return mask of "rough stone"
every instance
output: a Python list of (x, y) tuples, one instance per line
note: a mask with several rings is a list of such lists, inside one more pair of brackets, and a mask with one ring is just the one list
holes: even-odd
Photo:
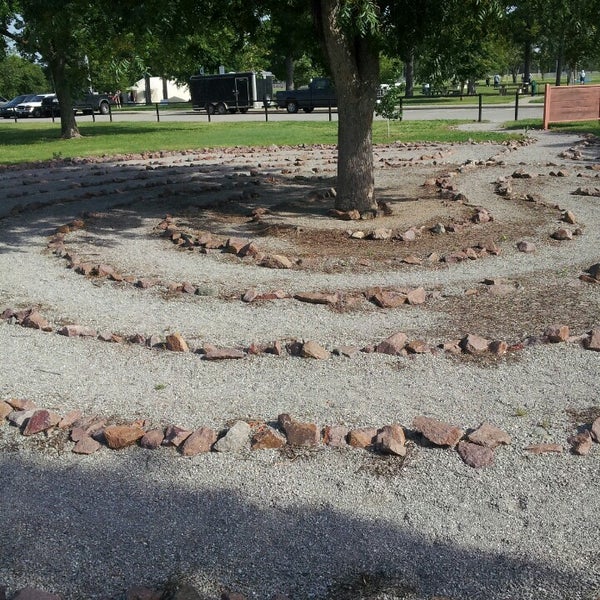
[(419, 287), (409, 291), (407, 295), (407, 300), (408, 304), (413, 305), (420, 305), (425, 303), (426, 299), (426, 292), (423, 287)]
[(490, 342), (488, 347), (490, 352), (495, 355), (500, 356), (506, 354), (508, 351), (508, 346), (507, 342), (500, 340), (494, 340)]
[(567, 441), (570, 443), (572, 452), (575, 454), (583, 456), (587, 455), (591, 451), (592, 445), (592, 439), (591, 435), (589, 431), (585, 431), (570, 437)]
[(320, 440), (320, 433), (317, 424), (297, 421), (285, 413), (278, 416), (278, 421), (280, 426), (284, 431), (286, 435), (288, 444), (294, 446), (315, 446), (319, 444)]
[(464, 352), (474, 355), (483, 353), (489, 350), (489, 341), (483, 337), (473, 334), (469, 334), (460, 341), (460, 346)]
[(536, 247), (534, 243), (532, 242), (527, 241), (523, 240), (518, 243), (517, 246), (518, 251), (525, 253), (532, 253), (536, 251)]
[(504, 431), (494, 426), (487, 422), (484, 422), (474, 431), (468, 434), (467, 438), (471, 442), (488, 448), (493, 449), (502, 444), (510, 444), (512, 440), (510, 436)]
[(250, 244), (250, 240), (242, 238), (237, 238), (229, 238), (225, 244), (224, 252), (238, 255), (245, 248)]
[(52, 327), (46, 319), (38, 312), (38, 311), (34, 310), (26, 316), (22, 321), (21, 324), (25, 327), (37, 329), (47, 332), (52, 331)]
[(145, 432), (141, 427), (134, 425), (112, 425), (105, 428), (103, 432), (108, 446), (113, 450), (122, 449), (135, 444), (138, 440), (144, 436)]
[(372, 446), (376, 443), (378, 431), (375, 427), (365, 427), (363, 428), (351, 429), (348, 434), (347, 439), (350, 446), (357, 448), (367, 448)]
[(244, 293), (242, 297), (242, 301), (248, 303), (252, 302), (257, 299), (259, 295), (257, 290), (255, 289), (257, 288), (250, 288)]
[(600, 443), (600, 417), (599, 417), (594, 420), (594, 421), (591, 426), (591, 433), (592, 439), (596, 442)]
[(553, 443), (540, 443), (531, 445), (525, 448), (526, 451), (534, 454), (557, 453), (563, 452), (563, 446), (559, 444)]
[(172, 425), (168, 425), (165, 431), (163, 440), (162, 445), (179, 447), (192, 433), (192, 431), (178, 426)]
[(393, 291), (380, 290), (376, 290), (367, 296), (369, 300), (381, 308), (396, 308), (406, 303), (407, 299), (406, 294)]
[(418, 416), (413, 421), (413, 427), (432, 443), (439, 446), (447, 446), (454, 447), (460, 440), (464, 434), (463, 430), (456, 426), (431, 418), (423, 416)]
[(431, 349), (425, 340), (412, 340), (407, 343), (405, 348), (409, 353), (416, 354), (423, 354), (430, 353)]
[(572, 240), (573, 236), (573, 233), (569, 230), (565, 228), (559, 228), (559, 229), (552, 233), (551, 237), (556, 240), (563, 241), (568, 240)]
[(562, 217), (563, 221), (569, 224), (573, 224), (577, 223), (575, 215), (572, 211), (566, 210), (568, 211), (565, 211)]
[(302, 292), (294, 295), (295, 299), (303, 302), (315, 304), (325, 304), (330, 305), (338, 303), (339, 297), (337, 293), (309, 292)]
[(170, 334), (166, 336), (166, 349), (171, 351), (178, 352), (189, 352), (189, 347), (187, 343), (183, 337), (180, 333), (176, 332), (177, 333)]
[(596, 351), (600, 351), (600, 328), (591, 330), (587, 337), (584, 341), (584, 347), (589, 350)]
[(481, 468), (493, 464), (494, 460), (494, 453), (492, 449), (484, 446), (464, 441), (460, 441), (458, 445), (458, 452), (465, 464), (474, 468)]
[(293, 267), (292, 263), (289, 258), (282, 255), (268, 255), (261, 260), (259, 264), (264, 267), (274, 269), (289, 269)]
[(374, 240), (389, 240), (392, 236), (392, 230), (387, 228), (377, 228), (371, 233), (369, 237)]
[(7, 402), (1, 401), (0, 402), (0, 421), (4, 421), (7, 417), (13, 410), (13, 406), (12, 408)]
[(147, 431), (141, 439), (139, 443), (141, 447), (152, 450), (156, 449), (162, 445), (164, 440), (164, 431), (161, 429), (153, 429), (148, 431)]
[(311, 358), (320, 360), (324, 360), (330, 358), (330, 352), (317, 343), (309, 340), (303, 344), (301, 352), (301, 356), (305, 358)]
[(595, 263), (595, 264), (591, 266), (587, 269), (587, 273), (592, 277), (595, 279), (600, 280), (600, 263)]
[(66, 429), (70, 428), (73, 424), (82, 418), (83, 414), (81, 410), (75, 409), (66, 414), (60, 421), (58, 424), (59, 429)]
[(77, 325), (68, 325), (61, 328), (56, 332), (59, 334), (68, 337), (97, 337), (97, 332), (93, 329), (85, 326)]
[(32, 401), (27, 399), (8, 399), (6, 402), (16, 410), (23, 410), (32, 411), (38, 408), (36, 404)]
[(73, 453), (87, 455), (93, 454), (101, 448), (101, 444), (90, 436), (85, 434), (81, 439), (78, 440), (72, 450)]
[(242, 359), (246, 356), (245, 352), (241, 350), (233, 348), (218, 348), (214, 347), (206, 348), (205, 346), (205, 352), (202, 357), (203, 360), (213, 361), (228, 360)]
[(405, 444), (405, 435), (404, 430), (401, 425), (397, 424), (383, 426), (377, 434), (376, 443), (381, 452), (397, 456), (405, 456), (407, 451)]
[(250, 441), (251, 427), (244, 421), (237, 421), (214, 445), (214, 450), (218, 452), (241, 452), (250, 449)]
[(569, 338), (570, 332), (568, 325), (553, 325), (545, 329), (544, 336), (549, 342), (554, 343), (566, 342)]
[(376, 352), (393, 355), (400, 355), (404, 349), (407, 342), (408, 342), (408, 338), (406, 334), (402, 332), (397, 332), (384, 340), (376, 346)]
[(255, 432), (252, 439), (251, 446), (251, 450), (272, 449), (276, 449), (285, 446), (286, 442), (285, 436), (270, 426), (264, 425)]
[(7, 417), (8, 421), (13, 425), (19, 428), (26, 424), (27, 420), (33, 415), (35, 411), (31, 410), (15, 410), (10, 413)]
[(350, 431), (348, 427), (341, 425), (333, 425), (324, 427), (323, 436), (323, 441), (327, 446), (340, 448), (348, 446), (347, 437)]
[(203, 453), (210, 452), (214, 444), (217, 440), (217, 435), (215, 431), (206, 427), (201, 427), (195, 431), (186, 439), (181, 448), (181, 452), (183, 456), (190, 457)]
[(38, 434), (55, 426), (60, 422), (60, 416), (56, 413), (43, 409), (39, 409), (34, 412), (27, 422), (22, 434), (26, 436)]
[(358, 354), (359, 350), (356, 346), (340, 346), (333, 349), (332, 353), (337, 356), (342, 356), (348, 358), (352, 358)]

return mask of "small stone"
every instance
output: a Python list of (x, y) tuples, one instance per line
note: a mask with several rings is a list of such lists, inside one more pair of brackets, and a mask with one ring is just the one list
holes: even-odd
[(591, 433), (592, 439), (596, 442), (600, 443), (600, 417), (599, 417), (594, 420), (594, 421), (591, 426)]
[(12, 408), (7, 402), (1, 401), (0, 402), (0, 421), (4, 421), (7, 417), (13, 410), (13, 406)]
[(237, 421), (214, 445), (214, 450), (218, 452), (241, 452), (249, 449), (250, 445), (250, 439), (251, 427), (244, 421)]
[(57, 334), (69, 337), (97, 337), (97, 331), (91, 328), (79, 325), (67, 325), (58, 330)]
[(138, 440), (144, 436), (145, 432), (141, 427), (134, 425), (112, 425), (105, 428), (103, 432), (107, 443), (110, 448), (115, 450), (125, 448), (135, 444)]
[(563, 241), (568, 240), (572, 240), (573, 236), (572, 232), (570, 230), (563, 228), (559, 228), (559, 229), (552, 233), (551, 237), (556, 240)]
[(376, 443), (378, 431), (375, 427), (365, 427), (350, 430), (347, 437), (348, 443), (351, 446), (357, 448), (367, 448)]
[(377, 434), (376, 443), (382, 453), (398, 456), (405, 456), (407, 451), (405, 444), (405, 435), (402, 426), (398, 424), (384, 426)]
[(86, 455), (90, 455), (96, 452), (101, 448), (101, 444), (90, 436), (86, 435), (79, 439), (76, 443), (72, 450), (73, 453)]
[(35, 411), (28, 420), (26, 425), (22, 433), (25, 436), (33, 435), (47, 430), (57, 425), (60, 420), (60, 416), (53, 412), (43, 409)]
[(293, 265), (291, 261), (286, 257), (282, 255), (270, 255), (265, 257), (260, 261), (259, 265), (267, 268), (276, 269), (291, 269)]
[(584, 340), (583, 344), (586, 349), (594, 351), (600, 352), (600, 328), (598, 329), (594, 329), (589, 332), (588, 337)]
[(301, 356), (305, 358), (311, 358), (320, 360), (324, 360), (330, 358), (330, 352), (317, 343), (309, 340), (303, 344), (301, 352)]
[(589, 431), (585, 431), (570, 437), (568, 441), (571, 445), (571, 449), (573, 453), (579, 455), (583, 456), (588, 454), (591, 450), (592, 446), (592, 439), (591, 435)]
[(337, 293), (308, 292), (298, 293), (294, 295), (295, 299), (303, 302), (315, 304), (322, 304), (331, 305), (339, 303), (339, 297)]
[(370, 239), (377, 240), (389, 240), (392, 236), (392, 230), (387, 228), (377, 228), (369, 235)]
[(27, 420), (33, 415), (35, 411), (31, 410), (15, 410), (8, 414), (7, 418), (10, 423), (16, 427), (21, 427), (26, 424)]
[(250, 240), (242, 238), (229, 238), (225, 244), (224, 252), (238, 255), (245, 248), (250, 244)]
[(401, 355), (408, 340), (407, 334), (401, 332), (397, 332), (380, 343), (376, 347), (376, 352), (393, 355)]
[(414, 255), (410, 255), (404, 258), (400, 261), (403, 263), (411, 265), (418, 265), (422, 264), (423, 260), (418, 257)]
[(474, 355), (483, 353), (487, 351), (489, 346), (489, 341), (482, 337), (477, 335), (469, 334), (460, 341), (460, 346), (464, 352)]
[(454, 447), (464, 435), (463, 429), (438, 420), (423, 416), (418, 416), (413, 421), (413, 427), (427, 439), (434, 444), (440, 446), (447, 446)]
[(165, 437), (163, 429), (154, 429), (146, 432), (142, 438), (141, 438), (139, 443), (141, 447), (147, 449), (152, 450), (156, 449), (162, 445)]
[(177, 332), (166, 336), (166, 349), (175, 352), (189, 352), (189, 347), (183, 336)]
[(340, 425), (333, 425), (324, 427), (323, 440), (327, 446), (338, 448), (348, 446), (347, 437), (350, 431), (348, 427)]
[(563, 221), (569, 224), (575, 224), (576, 222), (576, 218), (573, 212), (568, 210), (566, 211), (565, 211), (562, 217)]
[(488, 347), (490, 352), (491, 353), (497, 356), (502, 356), (508, 352), (508, 346), (507, 342), (500, 340), (494, 340), (490, 342)]
[(26, 316), (21, 322), (22, 326), (30, 328), (38, 329), (47, 332), (52, 331), (52, 327), (46, 319), (37, 311), (34, 310)]
[(20, 410), (33, 411), (37, 409), (37, 405), (33, 401), (26, 399), (8, 399), (6, 402), (16, 410)]
[(178, 447), (191, 435), (192, 431), (173, 425), (168, 425), (165, 431), (163, 440), (162, 445), (167, 446), (173, 446)]
[(559, 444), (551, 443), (540, 443), (538, 444), (531, 445), (525, 448), (526, 451), (534, 454), (557, 453), (561, 453), (563, 450), (563, 446)]
[(76, 409), (71, 411), (66, 415), (62, 418), (58, 424), (59, 429), (67, 429), (71, 427), (74, 423), (81, 419), (83, 415), (81, 410)]
[(201, 427), (189, 436), (182, 445), (181, 452), (183, 456), (190, 457), (203, 453), (210, 452), (214, 443), (217, 441), (217, 435), (215, 431), (206, 427)]
[(229, 360), (233, 360), (245, 358), (246, 354), (244, 351), (238, 349), (232, 348), (220, 348), (212, 347), (206, 348), (205, 346), (205, 352), (202, 357), (203, 360), (212, 361)]
[(592, 277), (595, 279), (600, 280), (600, 263), (595, 263), (595, 264), (591, 266), (587, 269), (587, 273)]
[(554, 325), (547, 328), (544, 333), (544, 337), (551, 343), (556, 343), (565, 342), (569, 339), (570, 331), (568, 325)]
[(406, 303), (407, 299), (406, 294), (392, 291), (380, 290), (375, 290), (367, 292), (367, 296), (369, 300), (381, 308), (396, 308)]
[(425, 340), (412, 340), (407, 343), (405, 347), (408, 352), (414, 354), (421, 354), (430, 353), (431, 349)]
[(242, 297), (242, 301), (248, 303), (249, 303), (255, 300), (259, 296), (258, 292), (255, 288), (251, 288), (244, 293)]
[(523, 240), (518, 243), (517, 246), (518, 251), (525, 253), (532, 253), (536, 251), (536, 247), (534, 243), (527, 241)]
[(425, 303), (426, 299), (426, 292), (423, 287), (419, 287), (409, 291), (407, 295), (407, 300), (408, 304), (413, 305), (420, 305)]
[(487, 422), (484, 422), (474, 431), (467, 435), (469, 441), (478, 445), (493, 449), (502, 444), (510, 444), (512, 440), (510, 436), (505, 432)]
[(465, 464), (474, 468), (481, 468), (493, 464), (494, 460), (494, 453), (492, 449), (472, 443), (464, 441), (460, 441), (458, 445), (458, 452)]
[(251, 446), (251, 450), (272, 449), (276, 449), (285, 446), (286, 442), (286, 438), (278, 431), (269, 426), (264, 425), (255, 433), (252, 439)]
[(340, 346), (333, 349), (332, 353), (337, 356), (342, 356), (348, 358), (353, 358), (358, 354), (359, 350), (356, 346)]
[(278, 421), (281, 427), (284, 431), (286, 435), (288, 444), (294, 446), (315, 446), (319, 444), (320, 440), (320, 433), (316, 424), (297, 421), (285, 413), (278, 416)]

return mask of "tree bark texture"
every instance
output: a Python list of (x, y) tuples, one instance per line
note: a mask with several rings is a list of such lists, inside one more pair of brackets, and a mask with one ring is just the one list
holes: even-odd
[(376, 210), (377, 206), (374, 188), (374, 169), (372, 139), (372, 129), (373, 115), (376, 103), (376, 93), (379, 82), (379, 54), (372, 42), (356, 33), (349, 33), (341, 27), (338, 19), (340, 7), (344, 0), (322, 0), (314, 2), (316, 24), (323, 43), (336, 88), (338, 107), (338, 155), (336, 208), (343, 211), (358, 210), (361, 214)]
[(54, 56), (49, 61), (49, 65), (55, 85), (55, 90), (60, 108), (61, 130), (61, 138), (66, 139), (72, 139), (81, 137), (76, 121), (73, 106), (72, 90), (66, 74), (66, 61), (63, 57)]

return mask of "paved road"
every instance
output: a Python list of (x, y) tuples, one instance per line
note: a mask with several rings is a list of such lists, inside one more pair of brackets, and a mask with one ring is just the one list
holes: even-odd
[[(404, 120), (456, 119), (477, 121), (479, 117), (478, 105), (474, 102), (466, 106), (405, 106), (404, 111)], [(330, 117), (328, 110), (316, 110), (310, 114), (302, 113), (291, 115), (283, 110), (270, 109), (268, 113), (269, 121), (307, 120), (312, 121), (337, 120), (337, 113), (333, 110)], [(510, 104), (500, 105), (484, 105), (482, 111), (482, 120), (493, 123), (501, 123), (515, 120), (515, 109), (514, 100)], [(159, 110), (160, 122), (179, 121), (208, 121), (208, 115), (203, 112), (171, 109), (161, 106)], [(141, 111), (134, 111), (125, 109), (115, 109), (112, 114), (113, 122), (134, 121), (157, 121), (157, 114), (155, 110)], [(252, 111), (245, 114), (228, 114), (223, 116), (215, 115), (210, 116), (212, 122), (251, 121), (262, 121), (266, 119), (264, 111)], [(518, 119), (533, 118), (543, 118), (543, 104), (530, 104), (530, 97), (523, 97), (520, 101)], [(92, 121), (92, 116), (78, 116), (78, 122)], [(99, 121), (107, 121), (111, 117), (96, 115), (95, 119)], [(7, 124), (13, 121), (4, 120)], [(49, 121), (48, 118), (40, 121)]]

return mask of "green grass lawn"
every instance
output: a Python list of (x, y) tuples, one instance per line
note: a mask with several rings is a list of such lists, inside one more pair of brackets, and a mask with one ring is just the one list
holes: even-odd
[[(258, 122), (210, 123), (206, 122), (114, 123), (99, 122), (80, 124), (81, 139), (60, 140), (60, 124), (40, 123), (8, 122), (0, 123), (0, 164), (8, 164), (64, 158), (126, 154), (163, 150), (187, 150), (213, 147), (332, 144), (337, 143), (337, 122)], [(494, 132), (469, 132), (459, 131), (454, 127), (462, 121), (434, 121), (391, 122), (389, 138), (387, 121), (374, 121), (374, 143), (425, 141), (451, 142), (501, 140), (518, 135)]]

